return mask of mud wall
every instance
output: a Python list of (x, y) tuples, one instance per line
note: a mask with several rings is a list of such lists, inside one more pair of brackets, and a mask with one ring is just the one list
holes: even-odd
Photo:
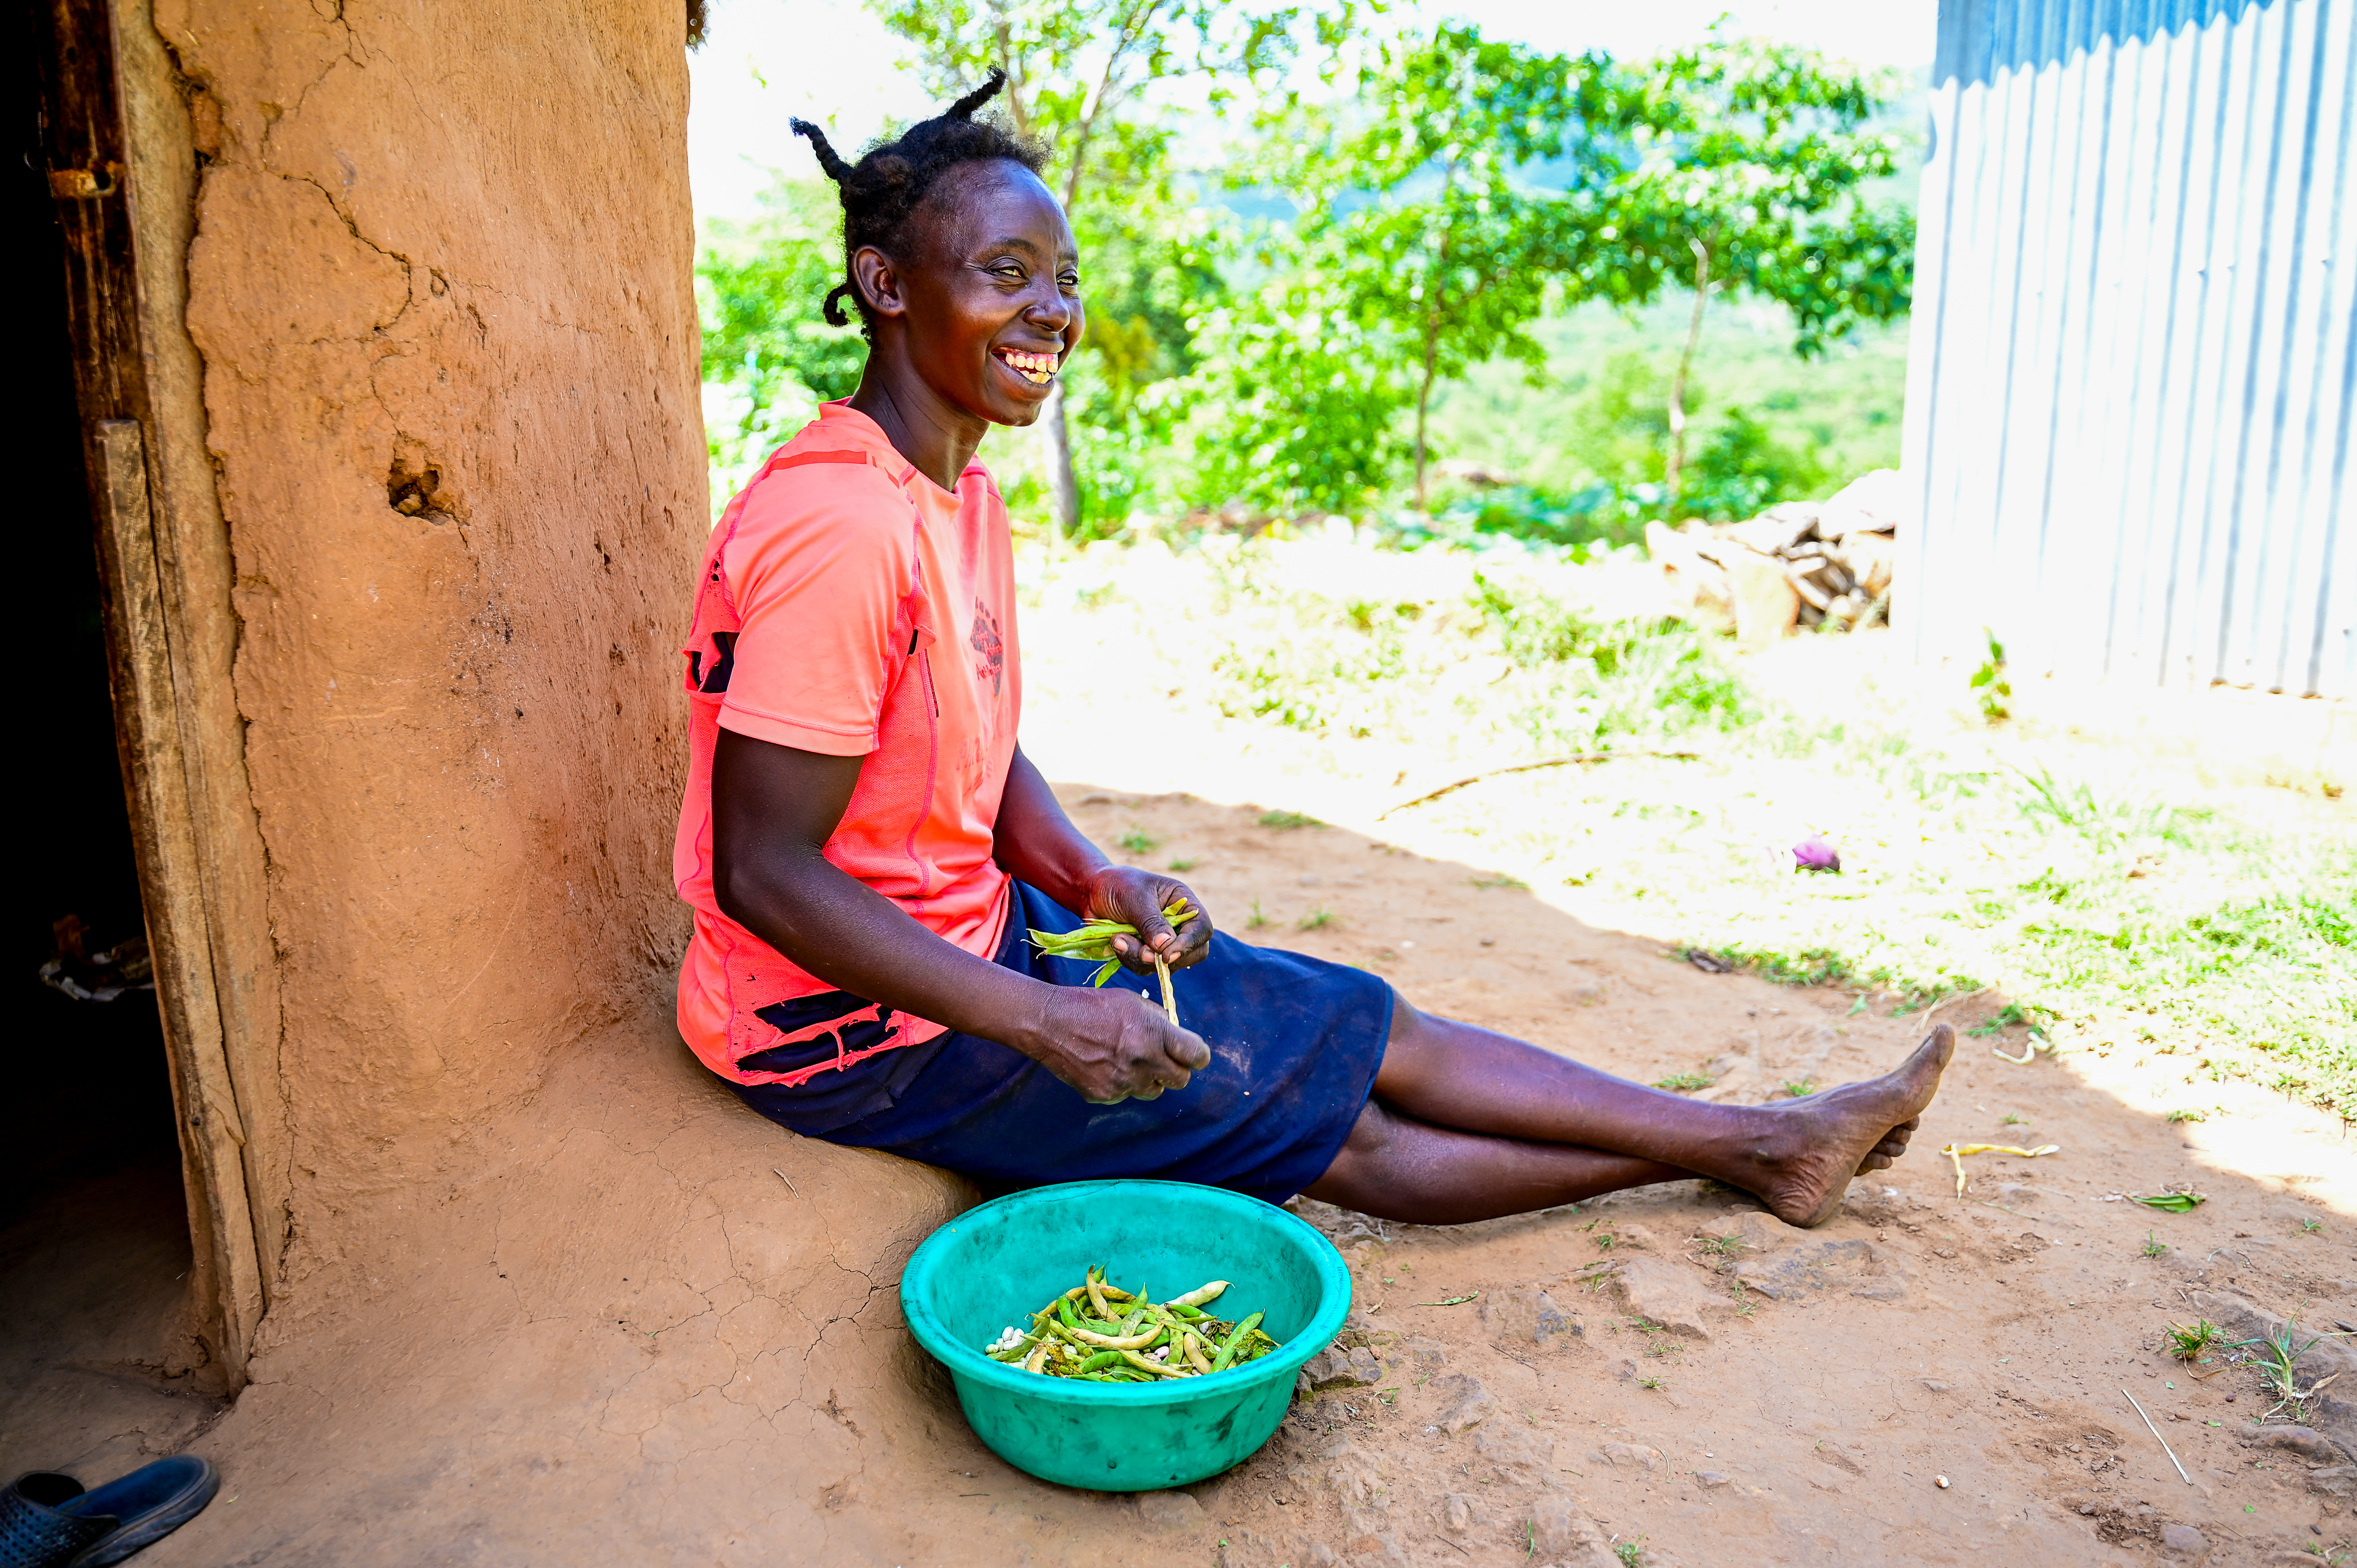
[(420, 1204), (475, 1130), (531, 1095), (547, 1069), (594, 1029), (656, 1006), (686, 932), (667, 865), (685, 744), (673, 660), (705, 517), (684, 131), (687, 88), (680, 0), (506, 0), (489, 5), (328, 0), (154, 0), (152, 22), (177, 74), (197, 172), (187, 265), (188, 331), (199, 358), (206, 439), (234, 568), (233, 689), (265, 875), (266, 973), (248, 989), (264, 1001), (240, 1079), (256, 1226), (273, 1298), (334, 1299), (367, 1253), (371, 1216)]

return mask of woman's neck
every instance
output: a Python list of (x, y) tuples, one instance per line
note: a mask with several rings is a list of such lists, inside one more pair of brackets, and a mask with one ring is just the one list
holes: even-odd
[(947, 403), (904, 367), (891, 366), (888, 352), (873, 350), (848, 405), (874, 421), (902, 456), (945, 491), (954, 492), (987, 427), (987, 423)]

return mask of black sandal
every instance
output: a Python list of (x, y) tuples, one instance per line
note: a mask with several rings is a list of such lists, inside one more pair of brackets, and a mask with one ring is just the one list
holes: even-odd
[(203, 1510), (219, 1489), (219, 1477), (208, 1460), (192, 1455), (178, 1455), (156, 1462), (88, 1492), (72, 1477), (52, 1472), (32, 1472), (19, 1477), (0, 1494), (0, 1568), (107, 1568), (165, 1537)]

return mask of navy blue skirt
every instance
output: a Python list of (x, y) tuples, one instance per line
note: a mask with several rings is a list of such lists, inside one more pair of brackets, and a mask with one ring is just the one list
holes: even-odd
[[(1173, 976), (1181, 1021), (1210, 1046), (1213, 1060), (1185, 1089), (1110, 1105), (1092, 1104), (1029, 1058), (995, 1041), (954, 1032), (920, 1045), (883, 1053), (797, 1086), (731, 1085), (754, 1110), (795, 1132), (841, 1144), (877, 1149), (955, 1170), (994, 1193), (1059, 1182), (1119, 1177), (1171, 1179), (1219, 1186), (1278, 1203), (1313, 1184), (1332, 1163), (1366, 1102), (1390, 1033), (1394, 993), (1385, 980), (1366, 972), (1215, 934), (1207, 958)], [(1041, 955), (1028, 940), (1025, 928), (1069, 931), (1081, 918), (1019, 881), (997, 963), (1055, 984), (1084, 985), (1096, 965)], [(1120, 972), (1107, 985), (1137, 991), (1159, 1006), (1158, 983)], [(813, 1060), (835, 1055), (831, 1036), (809, 1042)]]

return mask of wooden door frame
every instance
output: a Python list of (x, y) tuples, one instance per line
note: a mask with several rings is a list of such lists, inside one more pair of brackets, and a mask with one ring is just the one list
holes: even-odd
[(191, 1326), (210, 1353), (198, 1380), (223, 1393), (242, 1386), (286, 1239), (286, 1126), (275, 1065), (275, 972), (268, 940), (265, 863), (246, 773), (231, 673), (237, 635), (231, 558), (205, 440), (201, 361), (186, 332), (186, 266), (200, 171), (183, 82), (154, 29), (146, 0), (39, 0), (43, 146), (63, 242), (68, 317), (100, 575), (116, 733), (178, 1119), (192, 1243)]

